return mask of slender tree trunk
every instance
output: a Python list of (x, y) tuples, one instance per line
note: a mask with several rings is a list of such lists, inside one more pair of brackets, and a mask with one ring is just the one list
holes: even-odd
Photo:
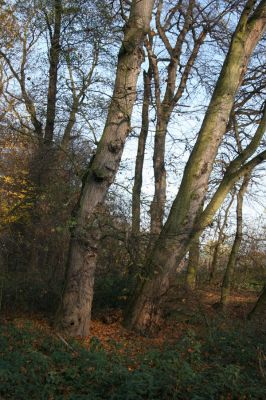
[(266, 284), (265, 284), (261, 292), (255, 305), (251, 311), (248, 315), (248, 319), (252, 319), (257, 317), (264, 318), (264, 322), (265, 321), (266, 313)]
[(214, 247), (213, 257), (212, 259), (210, 271), (209, 283), (211, 284), (215, 281), (214, 280), (217, 270), (219, 254), (219, 251), (221, 246), (224, 242), (225, 237), (224, 236), (224, 232), (227, 225), (228, 218), (230, 209), (232, 205), (234, 199), (234, 195), (232, 195), (231, 199), (227, 207), (226, 206), (224, 218), (222, 225), (220, 227), (217, 241)]
[(112, 98), (103, 134), (94, 157), (91, 161), (87, 172), (75, 214), (76, 224), (72, 231), (68, 262), (66, 284), (57, 320), (57, 326), (64, 329), (65, 333), (74, 336), (88, 336), (91, 314), (91, 308), (93, 293), (94, 274), (97, 254), (97, 222), (93, 216), (96, 206), (103, 200), (108, 189), (115, 177), (120, 161), (126, 138), (130, 129), (130, 120), (136, 96), (136, 86), (141, 64), (143, 60), (143, 40), (149, 29), (153, 4), (152, 0), (133, 0), (129, 19), (125, 27), (125, 34), (118, 57), (116, 79)]
[(199, 263), (200, 251), (200, 244), (199, 239), (197, 236), (192, 242), (189, 249), (189, 255), (187, 272), (186, 279), (186, 283), (188, 288), (192, 290), (194, 290), (196, 286), (197, 272)]
[[(196, 286), (197, 274), (199, 264), (200, 252), (200, 239), (201, 233), (198, 233), (192, 240), (189, 249), (189, 255), (187, 271), (186, 278), (186, 282), (187, 288), (191, 289), (189, 290), (194, 290)], [(204, 201), (203, 201), (198, 213), (199, 215), (202, 213), (204, 205)]]
[(39, 139), (39, 146), (33, 159), (32, 164), (32, 177), (35, 184), (40, 193), (45, 190), (48, 183), (52, 176), (52, 171), (54, 167), (54, 163), (56, 162), (54, 149), (52, 147), (54, 135), (54, 131), (56, 111), (58, 77), (59, 60), (61, 51), (60, 44), (61, 33), (62, 13), (62, 4), (61, 0), (54, 0), (54, 14), (53, 31), (50, 35), (51, 44), (49, 52), (49, 74), (47, 99), (46, 122), (44, 133), (44, 138)]
[(133, 237), (138, 237), (140, 230), (141, 197), (141, 193), (143, 173), (143, 168), (145, 152), (146, 141), (148, 133), (149, 127), (149, 109), (151, 93), (151, 89), (152, 69), (150, 65), (148, 72), (144, 71), (143, 75), (144, 85), (144, 90), (142, 112), (142, 124), (138, 142), (138, 147), (135, 168), (134, 184), (133, 188), (132, 199), (132, 233)]
[(164, 29), (160, 21), (162, 2), (159, 4), (156, 19), (156, 25), (159, 35), (163, 41), (170, 56), (170, 61), (167, 68), (167, 83), (163, 100), (160, 99), (160, 89), (159, 74), (157, 61), (149, 46), (148, 51), (154, 70), (156, 106), (157, 120), (155, 136), (153, 162), (155, 187), (153, 200), (150, 208), (151, 222), (150, 226), (151, 236), (150, 242), (148, 248), (148, 254), (160, 234), (163, 224), (166, 199), (166, 180), (165, 157), (165, 148), (167, 131), (171, 115), (182, 96), (186, 87), (189, 75), (197, 57), (199, 50), (205, 39), (207, 33), (204, 29), (197, 38), (194, 38), (194, 45), (180, 78), (179, 84), (176, 89), (177, 75), (177, 69), (180, 65), (183, 44), (187, 35), (191, 28), (193, 19), (192, 17), (195, 4), (195, 0), (189, 0), (184, 17), (184, 23), (177, 38), (173, 49), (167, 40)]
[(51, 44), (49, 56), (50, 67), (49, 70), (49, 79), (47, 101), (46, 124), (45, 128), (44, 141), (47, 144), (51, 145), (53, 140), (56, 110), (56, 103), (57, 87), (58, 73), (59, 59), (61, 50), (60, 47), (61, 25), (62, 17), (62, 7), (61, 0), (54, 0), (54, 29), (53, 34), (51, 38)]
[(225, 272), (221, 289), (221, 302), (220, 300), (222, 306), (226, 306), (229, 300), (230, 290), (232, 283), (233, 275), (242, 239), (243, 234), (242, 227), (242, 216), (243, 202), (244, 196), (248, 186), (250, 179), (250, 175), (244, 177), (243, 181), (237, 196), (237, 201), (236, 222), (237, 224), (235, 237)]
[(160, 233), (163, 226), (163, 220), (165, 208), (166, 196), (166, 181), (165, 158), (165, 143), (168, 123), (169, 119), (168, 116), (163, 116), (161, 112), (161, 115), (157, 123), (155, 138), (154, 148), (153, 163), (154, 172), (155, 188), (153, 200), (151, 204), (150, 210), (151, 220), (151, 242), (153, 243), (158, 237)]
[[(47, 100), (46, 123), (44, 133), (44, 137), (41, 127), (37, 120), (34, 125), (39, 141), (31, 162), (30, 171), (31, 178), (36, 190), (36, 194), (32, 210), (32, 222), (30, 235), (33, 239), (29, 264), (32, 269), (34, 262), (36, 270), (38, 267), (38, 259), (39, 251), (38, 246), (40, 238), (39, 232), (40, 224), (43, 224), (43, 217), (42, 210), (44, 201), (50, 202), (47, 199), (47, 193), (50, 191), (54, 181), (54, 175), (55, 163), (58, 163), (58, 159), (55, 155), (55, 150), (53, 146), (54, 131), (56, 110), (59, 60), (61, 50), (60, 45), (62, 14), (62, 5), (61, 0), (54, 0), (54, 11), (53, 32), (50, 36), (51, 44), (49, 54), (49, 72)], [(31, 115), (35, 109), (32, 108)], [(46, 200), (42, 199), (46, 196)]]
[(208, 108), (197, 140), (186, 166), (178, 194), (172, 206), (171, 211), (151, 254), (147, 261), (147, 269), (150, 273), (148, 278), (139, 288), (132, 302), (125, 322), (127, 326), (142, 332), (151, 332), (159, 327), (162, 314), (162, 303), (175, 277), (176, 267), (184, 256), (190, 243), (198, 212), (207, 190), (209, 178), (219, 145), (226, 130), (227, 122), (229, 118), (237, 91), (242, 81), (251, 55), (262, 34), (265, 30), (266, 2), (262, 0), (252, 15), (251, 14), (256, 1), (247, 1), (246, 5), (232, 39), (230, 47), (214, 92)]

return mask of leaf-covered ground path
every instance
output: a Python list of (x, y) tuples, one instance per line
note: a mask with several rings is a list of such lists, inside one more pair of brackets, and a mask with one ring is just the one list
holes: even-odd
[[(104, 310), (97, 312), (91, 323), (90, 336), (84, 339), (77, 339), (85, 346), (89, 345), (92, 338), (99, 340), (106, 350), (110, 350), (119, 345), (119, 351), (130, 351), (132, 354), (145, 351), (151, 347), (159, 347), (166, 342), (169, 343), (174, 342), (180, 338), (187, 330), (191, 328), (197, 331), (201, 331), (206, 329), (213, 319), (223, 319), (225, 323), (231, 319), (244, 321), (253, 304), (255, 303), (257, 296), (254, 292), (238, 292), (231, 296), (229, 305), (226, 314), (219, 313), (216, 306), (219, 300), (220, 293), (218, 289), (213, 289), (206, 291), (198, 291), (193, 295), (183, 293), (183, 296), (179, 296), (174, 309), (170, 318), (166, 320), (158, 333), (155, 337), (145, 337), (125, 329), (122, 324), (122, 312), (119, 310)], [(54, 331), (48, 320), (36, 315), (25, 315), (11, 314), (3, 318), (4, 321), (13, 320), (18, 327), (22, 326), (29, 321), (37, 328), (49, 334), (55, 335), (63, 340), (66, 340), (63, 335)]]

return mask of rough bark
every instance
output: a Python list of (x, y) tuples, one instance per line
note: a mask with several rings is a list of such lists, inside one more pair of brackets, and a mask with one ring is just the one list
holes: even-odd
[(245, 175), (250, 173), (256, 166), (265, 161), (266, 152), (264, 151), (260, 153), (253, 158), (246, 162), (255, 152), (265, 132), (266, 126), (266, 103), (265, 101), (262, 117), (258, 127), (252, 139), (247, 147), (232, 161), (230, 163), (226, 170), (223, 178), (211, 200), (200, 216), (197, 222), (197, 231), (201, 231), (210, 224), (216, 211), (217, 211), (223, 202), (226, 196), (238, 180)]
[(237, 27), (232, 39), (230, 47), (208, 108), (195, 145), (186, 166), (178, 194), (173, 204), (168, 218), (147, 262), (147, 269), (150, 273), (149, 278), (141, 285), (135, 298), (131, 305), (130, 311), (125, 322), (127, 326), (142, 332), (151, 332), (157, 329), (162, 315), (161, 305), (175, 275), (176, 266), (184, 256), (191, 239), (198, 211), (207, 190), (209, 176), (222, 138), (226, 130), (226, 126), (231, 112), (236, 93), (243, 79), (250, 57), (266, 26), (266, 1), (261, 1), (251, 16), (255, 1), (248, 1), (241, 16)]
[(153, 4), (152, 0), (133, 0), (131, 7), (130, 17), (125, 27), (124, 38), (119, 52), (115, 85), (103, 134), (94, 157), (91, 161), (86, 175), (83, 181), (83, 186), (75, 214), (76, 225), (72, 232), (69, 255), (66, 284), (57, 321), (57, 326), (63, 328), (66, 333), (73, 336), (88, 336), (91, 311), (91, 306), (93, 294), (93, 281), (97, 252), (97, 241), (94, 236), (97, 229), (94, 225), (93, 213), (96, 207), (103, 199), (109, 187), (113, 181), (119, 165), (126, 138), (130, 128), (130, 119), (136, 95), (136, 86), (141, 64), (143, 60), (143, 51), (142, 46), (144, 38), (149, 29)]
[(144, 90), (142, 112), (142, 123), (138, 141), (138, 147), (136, 161), (135, 166), (135, 170), (134, 183), (132, 195), (132, 233), (133, 237), (137, 237), (140, 232), (140, 222), (141, 202), (141, 198), (142, 178), (144, 161), (146, 142), (147, 137), (149, 128), (149, 109), (151, 93), (151, 88), (152, 70), (150, 65), (148, 72), (144, 71), (143, 76), (144, 86)]
[(229, 258), (226, 268), (222, 284), (221, 291), (221, 299), (220, 301), (222, 306), (226, 306), (229, 300), (230, 290), (232, 283), (233, 275), (242, 239), (243, 234), (242, 229), (242, 216), (243, 202), (244, 196), (248, 186), (250, 179), (250, 175), (244, 177), (242, 184), (237, 195), (236, 223), (237, 223), (236, 232), (234, 241)]

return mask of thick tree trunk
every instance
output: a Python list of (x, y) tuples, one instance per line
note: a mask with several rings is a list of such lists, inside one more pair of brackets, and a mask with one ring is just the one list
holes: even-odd
[(78, 335), (83, 336), (88, 335), (93, 293), (93, 280), (97, 253), (95, 235), (97, 231), (97, 226), (92, 215), (97, 205), (102, 202), (108, 189), (115, 177), (120, 161), (126, 138), (130, 129), (130, 120), (136, 96), (136, 86), (141, 64), (143, 60), (143, 51), (142, 46), (144, 38), (149, 29), (153, 4), (152, 0), (133, 0), (129, 19), (125, 27), (125, 34), (118, 57), (116, 79), (112, 98), (103, 134), (94, 157), (91, 162), (86, 175), (79, 202), (76, 209), (76, 225), (72, 232), (70, 247), (66, 284), (57, 320), (57, 326), (64, 329), (65, 333), (74, 336)]
[(243, 234), (242, 227), (242, 216), (243, 202), (244, 196), (248, 186), (250, 180), (250, 176), (245, 176), (242, 184), (237, 196), (237, 201), (236, 222), (237, 224), (235, 237), (234, 241), (229, 258), (226, 268), (222, 284), (221, 291), (221, 299), (220, 301), (222, 306), (226, 306), (229, 300), (230, 290), (232, 283), (233, 275), (242, 239)]
[(149, 109), (151, 93), (151, 88), (152, 70), (150, 65), (148, 72), (144, 71), (143, 75), (144, 85), (144, 90), (142, 112), (142, 123), (141, 130), (139, 135), (137, 155), (136, 159), (135, 170), (134, 183), (132, 195), (132, 233), (133, 237), (138, 237), (140, 230), (141, 197), (142, 180), (144, 160), (146, 143), (149, 127)]
[(198, 269), (200, 253), (200, 244), (199, 239), (197, 236), (192, 242), (189, 249), (189, 255), (187, 272), (186, 279), (186, 283), (188, 288), (192, 290), (194, 290), (196, 286), (197, 273)]
[(190, 243), (197, 215), (208, 187), (208, 181), (220, 142), (226, 130), (226, 126), (230, 115), (236, 93), (243, 79), (252, 52), (265, 29), (266, 21), (266, 2), (262, 0), (252, 16), (252, 11), (255, 1), (248, 1), (244, 10), (232, 39), (231, 44), (213, 95), (205, 116), (198, 138), (186, 166), (180, 188), (172, 207), (166, 223), (163, 228), (159, 238), (147, 262), (147, 268), (150, 272), (149, 278), (140, 287), (137, 296), (131, 305), (126, 321), (127, 326), (143, 332), (150, 332), (157, 329), (162, 315), (162, 305), (164, 297), (167, 293), (175, 275), (176, 266), (184, 256)]

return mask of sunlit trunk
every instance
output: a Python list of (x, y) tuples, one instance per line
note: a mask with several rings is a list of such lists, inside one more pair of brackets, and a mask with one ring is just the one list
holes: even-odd
[(243, 79), (252, 52), (265, 29), (265, 23), (266, 3), (262, 1), (252, 15), (251, 14), (255, 1), (248, 1), (232, 39), (230, 47), (208, 108), (197, 140), (186, 166), (178, 194), (173, 204), (168, 218), (148, 260), (146, 269), (150, 272), (148, 277), (140, 287), (131, 306), (125, 322), (128, 327), (133, 328), (144, 333), (155, 331), (159, 327), (162, 316), (162, 305), (164, 298), (167, 294), (175, 275), (176, 267), (184, 256), (190, 244), (193, 233), (197, 215), (208, 187), (208, 182), (219, 145), (226, 130), (227, 123), (229, 118), (237, 91)]
[(115, 85), (103, 134), (94, 157), (91, 161), (84, 180), (79, 202), (76, 208), (75, 217), (75, 226), (72, 231), (70, 246), (66, 284), (57, 320), (57, 326), (64, 329), (65, 333), (74, 336), (78, 335), (83, 336), (88, 336), (93, 294), (93, 284), (97, 253), (97, 241), (95, 237), (97, 233), (97, 223), (94, 219), (93, 214), (97, 205), (102, 202), (110, 185), (113, 181), (119, 166), (126, 138), (130, 130), (130, 120), (136, 96), (136, 86), (143, 58), (143, 40), (149, 29), (153, 5), (153, 1), (147, 0), (133, 0), (129, 19), (125, 27), (125, 35), (119, 52)]

